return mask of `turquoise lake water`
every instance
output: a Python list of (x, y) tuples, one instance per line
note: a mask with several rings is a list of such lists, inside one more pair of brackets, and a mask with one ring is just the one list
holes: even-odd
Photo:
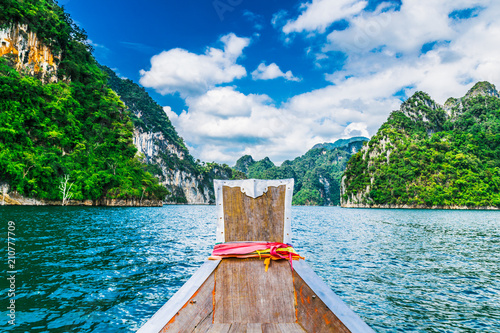
[[(0, 311), (0, 332), (134, 332), (166, 302), (208, 257), (215, 241), (215, 206), (166, 206), (159, 208), (10, 207), (0, 207), (2, 247)], [(340, 297), (377, 332), (500, 332), (500, 211), (394, 210), (344, 209), (336, 207), (292, 207), (293, 244), (311, 266)], [(15, 326), (9, 324), (9, 275), (7, 243), (9, 220), (15, 227)]]

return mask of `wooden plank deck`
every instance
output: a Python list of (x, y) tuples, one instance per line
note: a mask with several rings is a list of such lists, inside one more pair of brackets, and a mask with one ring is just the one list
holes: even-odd
[(268, 271), (265, 272), (263, 260), (253, 259), (223, 259), (201, 286), (189, 298), (185, 299), (185, 303), (167, 323), (166, 317), (159, 314), (155, 315), (156, 319), (166, 324), (154, 332), (277, 332), (310, 332), (317, 333), (330, 332), (347, 333), (352, 332), (373, 333), (372, 329), (368, 326), (330, 290), (304, 261), (294, 261), (295, 271), (291, 271), (289, 264), (286, 260), (272, 261)]
[(153, 317), (149, 320), (139, 329), (137, 333), (141, 333), (160, 332), (165, 326), (168, 323), (179, 314), (180, 310), (186, 308), (187, 305), (193, 306), (197, 306), (198, 302), (194, 303), (188, 303), (188, 301), (192, 300), (193, 296), (200, 292), (200, 287), (208, 284), (204, 283), (209, 279), (220, 262), (220, 261), (207, 260), (195, 273), (176, 293), (172, 298), (157, 311)]
[(167, 324), (160, 332), (162, 333), (169, 332), (192, 332), (199, 326), (207, 325), (212, 322), (213, 306), (213, 292), (215, 285), (215, 274), (211, 274), (198, 291), (193, 294), (189, 300)]
[(282, 260), (271, 262), (268, 272), (265, 272), (265, 266), (263, 260), (255, 259), (226, 259), (221, 262), (216, 272), (216, 283), (214, 319), (214, 323), (296, 323), (295, 308), (295, 301), (293, 283), (289, 262)]
[(308, 332), (340, 332), (375, 333), (373, 329), (370, 327), (335, 294), (315, 272), (311, 268), (305, 261), (301, 260), (294, 263), (294, 287), (297, 294), (298, 320)]
[(206, 330), (202, 331), (194, 331), (201, 333), (302, 333), (307, 332), (297, 323), (289, 323), (273, 324), (267, 323), (263, 324), (259, 323), (249, 323), (247, 324), (236, 323), (232, 324), (211, 324)]

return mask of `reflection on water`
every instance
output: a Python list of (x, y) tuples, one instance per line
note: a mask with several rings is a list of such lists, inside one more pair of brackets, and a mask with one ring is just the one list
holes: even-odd
[[(2, 242), (2, 252), (6, 254), (7, 220), (16, 221), (16, 250), (18, 274), (16, 278), (16, 327), (8, 326), (6, 309), (8, 303), (6, 278), (2, 279), (0, 299), (2, 310), (0, 330), (12, 332), (134, 332), (168, 300), (209, 255), (215, 240), (215, 206), (167, 206), (160, 208), (5, 207), (0, 207)], [(335, 207), (293, 207), (294, 245), (326, 283), (371, 326), (378, 332), (447, 332), (468, 331), (500, 332), (500, 212), (472, 211), (387, 210), (343, 209)], [(7, 266), (4, 262), (2, 271), (6, 277)]]

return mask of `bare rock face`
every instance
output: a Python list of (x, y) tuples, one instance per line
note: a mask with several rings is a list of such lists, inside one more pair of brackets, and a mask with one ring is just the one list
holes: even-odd
[(8, 59), (13, 67), (20, 72), (33, 76), (38, 77), (44, 82), (53, 82), (57, 81), (57, 71), (60, 60), (60, 55), (54, 55), (49, 47), (41, 43), (37, 37), (36, 33), (28, 31), (28, 25), (13, 25), (6, 28), (0, 29), (0, 57), (4, 57)]
[(207, 204), (213, 203), (214, 194), (212, 188), (201, 174), (197, 174), (188, 168), (184, 170), (178, 168), (178, 163), (171, 166), (169, 160), (177, 160), (184, 161), (187, 157), (185, 151), (181, 149), (176, 145), (168, 141), (161, 132), (144, 132), (140, 129), (136, 128), (134, 132), (133, 142), (139, 152), (144, 156), (143, 161), (151, 165), (156, 165), (160, 172), (156, 175), (159, 179), (161, 184), (165, 186), (172, 194), (165, 199), (167, 203)]
[(495, 85), (485, 81), (481, 81), (481, 82), (476, 83), (467, 93), (464, 97), (464, 99), (466, 99), (479, 96), (486, 96), (495, 97), (499, 98), (500, 96), (499, 92), (496, 89)]
[[(498, 115), (497, 111), (500, 95), (493, 84), (486, 82), (477, 82), (462, 98), (449, 98), (442, 107), (423, 92), (417, 92), (401, 105), (400, 110), (392, 112), (388, 119), (360, 152), (351, 159), (344, 173), (341, 185), (341, 207), (459, 209), (500, 209), (495, 196), (498, 192), (495, 187), (487, 187), (492, 182), (488, 178), (497, 162), (489, 147), (496, 147), (494, 126), (498, 125)], [(474, 195), (481, 192), (474, 189), (477, 188), (488, 188), (484, 195), (487, 199)], [(480, 141), (488, 148), (481, 148), (471, 145)], [(467, 162), (460, 163), (462, 156), (467, 156)], [(463, 199), (461, 193), (469, 193), (467, 199)], [(437, 196), (439, 190), (446, 195)]]

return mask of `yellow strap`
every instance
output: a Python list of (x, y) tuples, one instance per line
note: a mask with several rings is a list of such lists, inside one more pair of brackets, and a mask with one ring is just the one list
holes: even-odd
[(265, 272), (269, 271), (268, 270), (269, 265), (271, 260), (271, 258), (267, 258), (264, 260), (265, 266)]
[(276, 250), (279, 251), (284, 251), (293, 252), (291, 253), (297, 254), (297, 253), (293, 247), (289, 247), (285, 248), (280, 248)]

